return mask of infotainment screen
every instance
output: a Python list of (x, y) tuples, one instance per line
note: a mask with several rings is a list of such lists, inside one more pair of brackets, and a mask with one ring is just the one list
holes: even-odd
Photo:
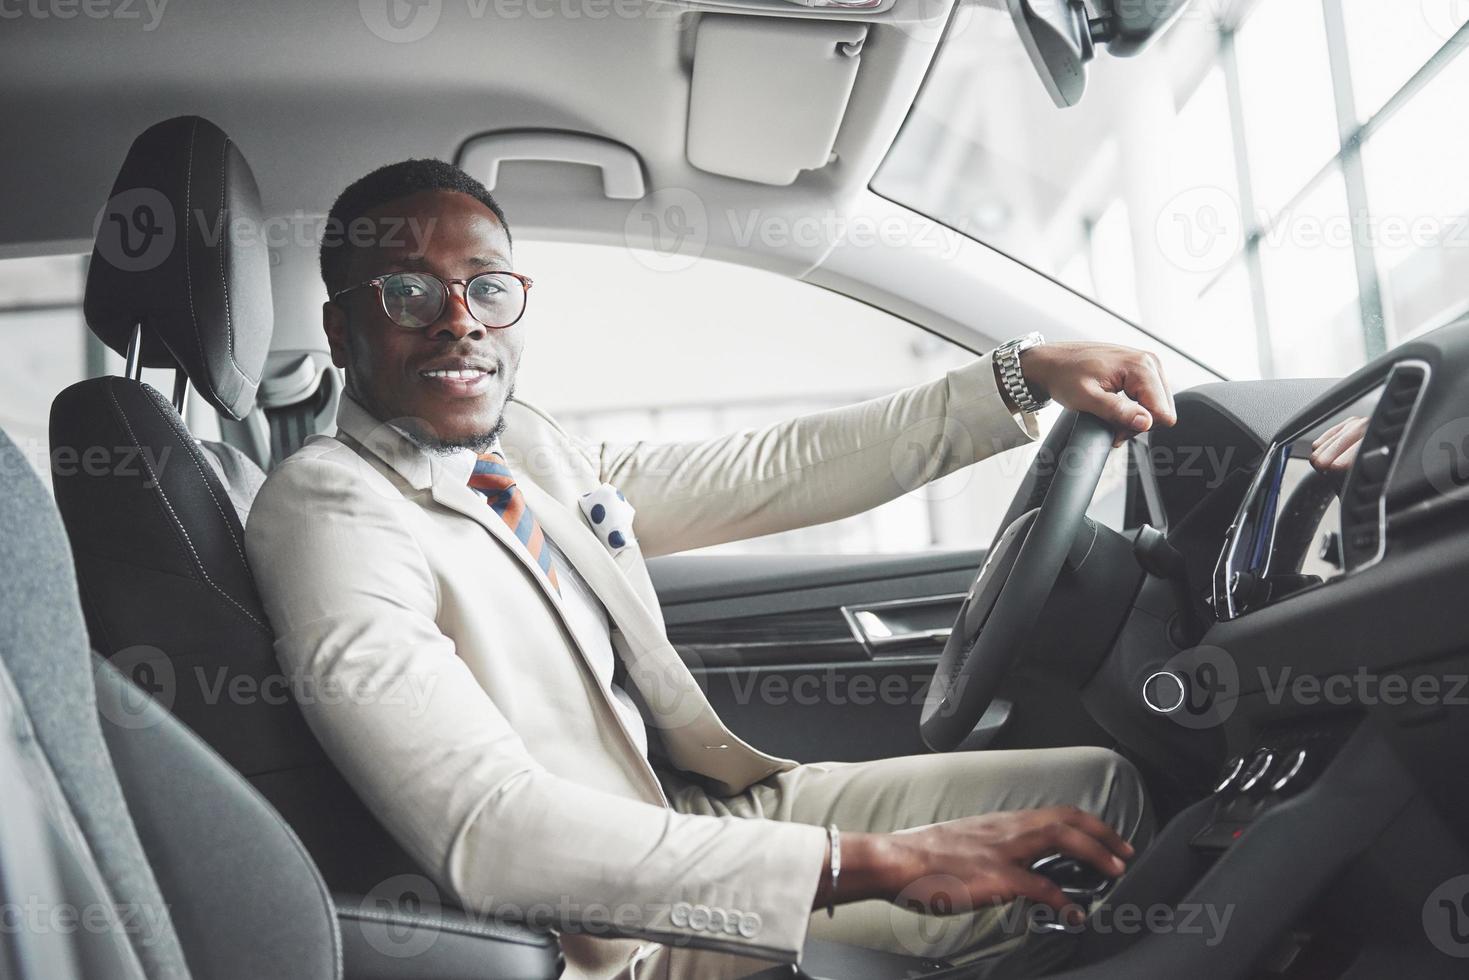
[(1216, 570), (1215, 595), (1219, 613), (1226, 619), (1324, 581), (1343, 572), (1339, 497), (1348, 471), (1342, 466), (1319, 471), (1310, 459), (1317, 439), (1340, 424), (1370, 418), (1384, 388), (1380, 385), (1302, 430), (1284, 437), (1269, 448), (1228, 538)]

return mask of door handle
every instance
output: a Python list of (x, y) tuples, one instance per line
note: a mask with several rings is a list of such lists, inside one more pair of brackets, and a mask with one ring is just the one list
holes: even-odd
[(958, 593), (847, 606), (841, 607), (841, 611), (854, 637), (874, 659), (901, 656), (932, 656), (935, 647), (942, 647), (952, 634), (952, 622), (965, 597), (965, 593)]

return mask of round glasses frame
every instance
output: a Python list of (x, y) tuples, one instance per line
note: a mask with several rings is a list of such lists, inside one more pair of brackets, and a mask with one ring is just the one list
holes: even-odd
[[(480, 274), (470, 278), (444, 279), (432, 273), (420, 272), (394, 273), (376, 277), (338, 291), (329, 297), (329, 302), (335, 302), (343, 295), (367, 287), (374, 287), (379, 308), (395, 325), (408, 330), (425, 330), (442, 317), (449, 304), (450, 297), (454, 295), (453, 286), (458, 285), (465, 287), (462, 301), (472, 318), (488, 329), (505, 329), (517, 323), (523, 316), (528, 304), (528, 295), (534, 281), (531, 277), (517, 273), (497, 270)], [(423, 276), (439, 282), (443, 288), (442, 298), (438, 309), (422, 327), (407, 326), (399, 322), (388, 310), (382, 287), (388, 279), (400, 275), (410, 275)], [(477, 280), (494, 276), (508, 276), (519, 281), (523, 288), (523, 300), (519, 313), (508, 324), (488, 324), (477, 315), (468, 301), (469, 286)]]

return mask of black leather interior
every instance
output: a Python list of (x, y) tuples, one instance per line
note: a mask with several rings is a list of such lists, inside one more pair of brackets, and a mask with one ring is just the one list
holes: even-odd
[[(335, 887), (367, 887), (382, 877), (413, 866), (332, 768), (306, 725), (274, 654), (273, 637), (248, 565), (238, 507), (211, 462), (168, 400), (147, 384), (123, 377), (100, 377), (69, 386), (52, 403), (51, 432), (53, 490), (71, 542), (92, 647), (161, 703), (250, 781), (292, 822)], [(114, 203), (141, 186), (167, 196), (154, 210), (173, 210), (180, 242), (153, 267), (134, 268), (108, 263), (117, 253), (115, 223), (103, 220), (86, 292), (87, 325), (113, 347), (125, 347), (130, 319), (142, 319), (147, 364), (180, 364), (202, 391), (222, 392), (231, 364), (244, 364), (250, 377), (258, 376), (273, 329), (265, 252), (185, 238), (234, 218), (259, 219), (259, 196), (247, 162), (225, 135), (209, 121), (188, 116), (154, 125), (133, 143), (114, 191)], [(253, 404), (254, 388), (238, 388), (229, 399), (210, 398), (222, 412), (240, 414)]]
[(549, 934), (490, 918), (474, 917), (461, 909), (429, 903), (411, 909), (396, 896), (363, 896), (341, 894), (335, 895), (343, 945), (345, 980), (480, 980), (491, 977), (501, 980), (540, 980), (560, 974), (561, 960), (559, 946)]
[[(125, 378), (105, 377), (80, 382), (63, 391), (53, 403), (50, 438), (54, 450), (53, 487), (70, 536), (92, 645), (172, 710), (242, 773), (251, 775), (321, 759), (320, 751), (291, 698), (260, 696), (282, 681), (273, 650), (273, 638), (246, 560), (243, 529), (225, 488), (168, 401), (151, 387)], [(86, 453), (95, 451), (99, 467), (85, 465)]]
[[(395, 875), (420, 871), (375, 820), (326, 758), (300, 714), (294, 689), (275, 660), (272, 634), (247, 560), (241, 514), (258, 479), (225, 485), (214, 453), (195, 440), (170, 402), (148, 385), (130, 378), (102, 377), (75, 384), (56, 397), (50, 414), (54, 495), (69, 536), (90, 642), (105, 660), (97, 678), (107, 740), (148, 856), (175, 916), (192, 974), (201, 977), (334, 977), (339, 975), (340, 937), (326, 886), (365, 894)], [(225, 134), (206, 120), (188, 116), (155, 125), (134, 141), (99, 229), (84, 306), (89, 326), (114, 349), (126, 351), (135, 324), (141, 323), (144, 365), (181, 368), (218, 412), (235, 419), (251, 410), (272, 329), (268, 258), (257, 236), (230, 234), (230, 221), (259, 224), (260, 200), (249, 166)], [(476, 923), (450, 910), (415, 916), (414, 934), (430, 937), (424, 955), (373, 960), (356, 940), (378, 926), (351, 929), (353, 976), (458, 976), (474, 960), (483, 976), (553, 977), (559, 969), (559, 947), (549, 935), (494, 922)], [(144, 228), (173, 241), (153, 254), (144, 244)], [(443, 938), (434, 931), (441, 918), (451, 921)]]
[(270, 345), (273, 317), (262, 207), (256, 181), (242, 154), (221, 129), (199, 116), (181, 116), (152, 126), (133, 142), (99, 222), (83, 306), (87, 323), (102, 341), (125, 354), (136, 324), (142, 324), (144, 367), (182, 367), (203, 397), (221, 413), (238, 420), (251, 410)]

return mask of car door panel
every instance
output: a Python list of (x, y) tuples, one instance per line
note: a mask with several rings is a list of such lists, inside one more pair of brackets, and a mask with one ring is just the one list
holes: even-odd
[[(675, 555), (651, 560), (649, 571), (660, 598), (669, 638), (706, 692), (710, 702), (735, 733), (765, 751), (806, 761), (860, 761), (929, 752), (919, 736), (919, 719), (926, 692), (950, 627), (984, 559), (982, 549), (882, 556), (740, 555)], [(1073, 688), (1034, 670), (1015, 672), (1002, 683), (992, 708), (962, 748), (1014, 748), (1111, 743), (1088, 715)]]
[[(855, 761), (926, 752), (918, 734), (918, 720), (927, 687), (951, 623), (983, 559), (983, 551), (946, 551), (929, 554), (868, 557), (836, 556), (671, 556), (650, 561), (650, 571), (662, 605), (669, 638), (705, 689), (711, 703), (736, 733), (771, 752), (805, 760)], [(867, 643), (858, 637), (864, 622), (868, 624)], [(893, 635), (875, 638), (885, 628)]]

